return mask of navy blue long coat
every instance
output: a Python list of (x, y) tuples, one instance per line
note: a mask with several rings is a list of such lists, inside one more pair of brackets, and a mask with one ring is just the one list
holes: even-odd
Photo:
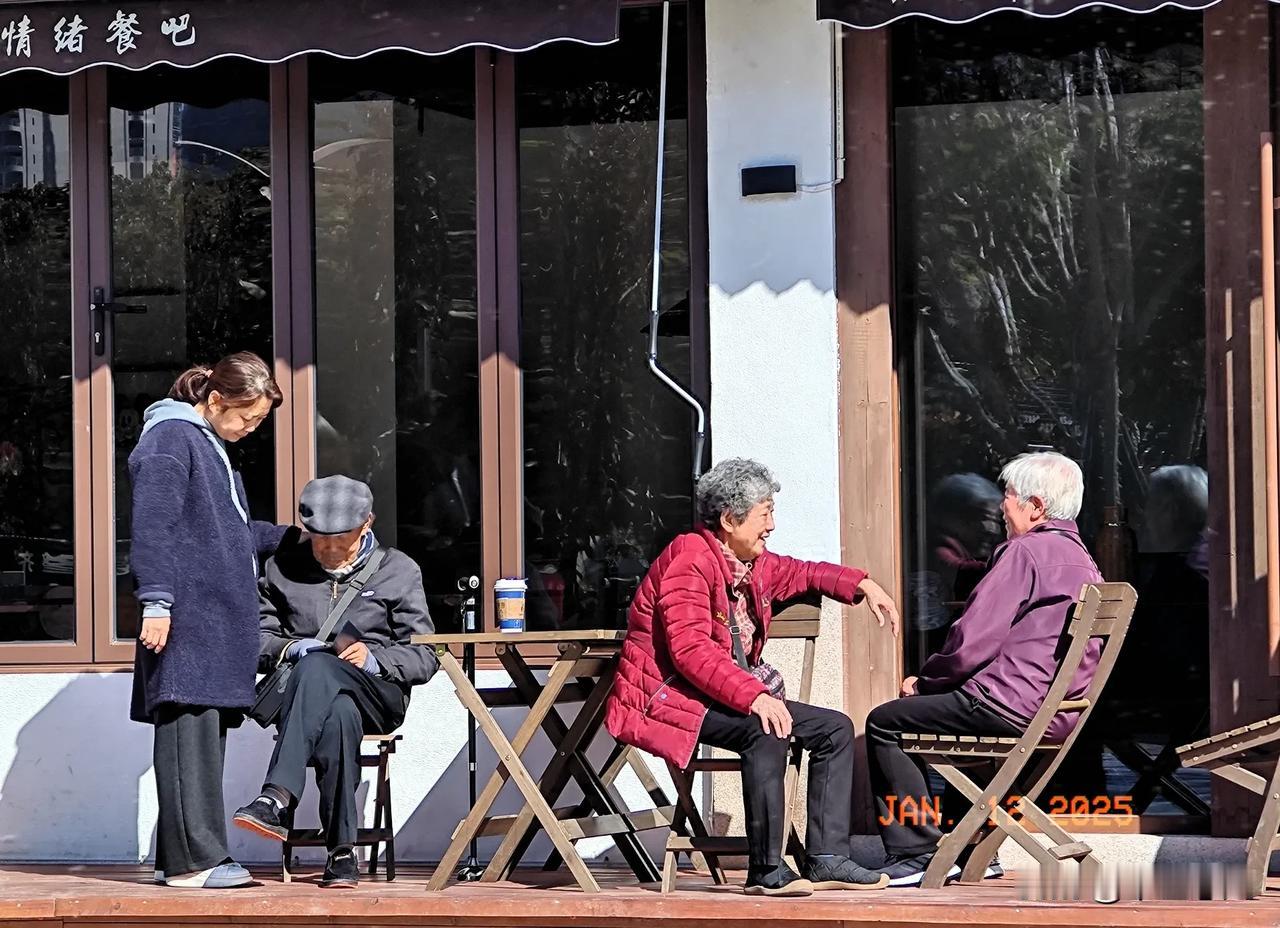
[(167, 645), (159, 655), (137, 645), (131, 719), (151, 723), (156, 707), (166, 704), (243, 709), (252, 705), (259, 646), (259, 612), (256, 565), (277, 548), (288, 528), (259, 521), (244, 521), (231, 497), (232, 482), (243, 512), (249, 511), (239, 473), (229, 480), (227, 466), (202, 427), (190, 421), (174, 419), (157, 422), (144, 433), (128, 461), (133, 487), (132, 567), (140, 601), (170, 601), (171, 628)]

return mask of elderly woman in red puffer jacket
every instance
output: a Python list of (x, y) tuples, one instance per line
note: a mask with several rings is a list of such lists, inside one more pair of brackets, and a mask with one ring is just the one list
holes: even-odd
[[(607, 705), (605, 726), (617, 740), (652, 753), (682, 768), (688, 765), (699, 742), (741, 754), (750, 867), (745, 892), (766, 895), (806, 895), (815, 889), (867, 889), (883, 887), (887, 880), (849, 860), (853, 761), (853, 725), (844, 713), (787, 700), (781, 674), (760, 659), (775, 602), (817, 593), (850, 604), (865, 599), (882, 627), (888, 619), (896, 636), (899, 617), (890, 596), (863, 571), (829, 563), (800, 561), (768, 552), (765, 542), (774, 528), (773, 497), (781, 488), (766, 467), (747, 459), (729, 459), (704, 474), (695, 488), (700, 529), (678, 536), (652, 565), (631, 606), (618, 676)], [(790, 737), (809, 751), (807, 852), (801, 878), (780, 859), (786, 823), (784, 783)]]

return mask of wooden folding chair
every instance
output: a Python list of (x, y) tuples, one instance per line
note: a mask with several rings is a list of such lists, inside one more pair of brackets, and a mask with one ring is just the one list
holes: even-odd
[[(902, 734), (903, 750), (928, 762), (945, 780), (973, 802), (973, 807), (941, 840), (921, 883), (925, 888), (940, 888), (967, 846), (976, 844), (960, 876), (961, 882), (979, 882), (1006, 838), (1012, 838), (1040, 864), (1043, 877), (1055, 878), (1060, 861), (1078, 860), (1081, 880), (1095, 884), (1100, 866), (1089, 845), (1075, 839), (1035, 804), (1086, 723), (1115, 664), (1137, 601), (1136, 591), (1126, 583), (1085, 584), (1063, 636), (1069, 643), (1045, 700), (1021, 738), (950, 736), (925, 733)], [(1092, 638), (1103, 639), (1100, 659), (1086, 695), (1075, 700), (1065, 698)], [(1044, 741), (1045, 731), (1059, 710), (1081, 710), (1079, 719), (1068, 738), (1061, 745)], [(996, 771), (982, 787), (960, 770), (961, 766), (997, 764)], [(1028, 820), (1054, 842), (1047, 849), (1021, 824), (1020, 817)]]
[[(395, 833), (392, 817), (391, 788), (389, 769), (390, 758), (402, 736), (398, 734), (373, 734), (362, 737), (362, 745), (372, 745), (376, 750), (372, 753), (360, 752), (359, 767), (375, 769), (374, 819), (371, 827), (358, 828), (356, 846), (368, 846), (370, 850), (368, 869), (369, 875), (377, 875), (380, 844), (386, 844), (386, 881), (394, 881), (396, 876)], [(297, 847), (323, 847), (327, 844), (324, 829), (290, 828), (286, 839), (282, 846), (282, 882), (289, 883), (292, 879), (291, 865), (293, 849)]]
[[(669, 763), (668, 768), (677, 792), (676, 806), (665, 852), (661, 892), (669, 894), (675, 887), (678, 857), (682, 853), (688, 854), (698, 870), (708, 869), (715, 884), (723, 885), (726, 881), (719, 859), (723, 856), (745, 856), (749, 853), (746, 836), (711, 836), (696, 806), (692, 793), (694, 773), (741, 772), (741, 759), (737, 757), (695, 757), (684, 771)], [(802, 668), (799, 687), (789, 698), (808, 703), (811, 694), (816, 642), (820, 628), (820, 606), (806, 603), (788, 606), (775, 614), (769, 628), (769, 640), (804, 640)], [(798, 786), (802, 755), (799, 745), (793, 743), (785, 783), (787, 822), (785, 851), (800, 861), (805, 853), (791, 814)]]
[[(1280, 846), (1280, 837), (1277, 833), (1280, 828), (1280, 716), (1273, 717), (1179, 747), (1178, 754), (1183, 767), (1202, 767), (1219, 776), (1265, 797), (1263, 807), (1254, 833), (1247, 843), (1245, 890), (1249, 899), (1264, 893), (1270, 854)], [(1266, 777), (1245, 768), (1245, 765), (1265, 765), (1269, 773)]]

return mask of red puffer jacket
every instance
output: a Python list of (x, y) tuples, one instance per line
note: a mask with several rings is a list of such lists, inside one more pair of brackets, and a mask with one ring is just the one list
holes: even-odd
[[(606, 705), (605, 727), (615, 738), (684, 767), (691, 761), (706, 709), (712, 702), (746, 715), (756, 697), (767, 690), (758, 679), (735, 664), (728, 625), (732, 613), (729, 595), (732, 573), (716, 538), (707, 530), (679, 535), (651, 566), (631, 606), (618, 675)], [(754, 563), (750, 595), (752, 612), (759, 622), (749, 660), (755, 664), (766, 641), (774, 603), (816, 593), (850, 604), (862, 599), (856, 588), (867, 575), (863, 571), (823, 562), (802, 561), (765, 552)]]

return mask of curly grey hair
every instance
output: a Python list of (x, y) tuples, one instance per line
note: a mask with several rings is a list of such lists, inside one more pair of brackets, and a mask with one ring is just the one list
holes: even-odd
[(769, 470), (762, 464), (746, 458), (732, 458), (721, 461), (699, 478), (695, 487), (697, 517), (702, 524), (713, 530), (721, 528), (721, 516), (727, 512), (737, 521), (743, 520), (755, 505), (770, 499), (782, 488)]

